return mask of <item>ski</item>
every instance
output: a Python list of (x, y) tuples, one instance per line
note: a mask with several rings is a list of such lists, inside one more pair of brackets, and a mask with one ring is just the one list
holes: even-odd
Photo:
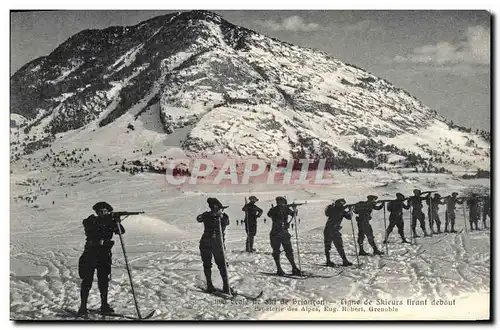
[(263, 296), (263, 291), (260, 291), (260, 293), (256, 295), (251, 295), (247, 294), (234, 290), (232, 295), (227, 294), (222, 291), (223, 290), (217, 289), (213, 292), (207, 291), (207, 289), (200, 286), (196, 286), (196, 288), (200, 290), (199, 291), (204, 293), (213, 295), (222, 298), (231, 300), (237, 297), (242, 297), (248, 300), (252, 300), (253, 301), (257, 300)]
[(240, 296), (246, 299), (251, 301), (255, 301), (259, 299), (263, 296), (263, 291), (260, 291), (260, 293), (254, 296), (250, 295), (237, 291), (233, 291), (233, 294), (236, 296)]
[(302, 276), (290, 274), (278, 275), (277, 273), (271, 272), (258, 272), (263, 275), (280, 277), (287, 278), (295, 279), (300, 280), (300, 279), (317, 278), (331, 278), (334, 276), (328, 276), (318, 275), (310, 273), (302, 272), (303, 275)]
[(136, 316), (132, 316), (119, 313), (107, 313), (105, 314), (100, 312), (100, 310), (96, 309), (88, 309), (88, 313), (96, 314), (107, 317), (107, 316), (111, 317), (122, 318), (133, 320), (145, 320), (149, 319), (154, 315), (155, 311), (156, 310), (153, 310), (145, 316), (139, 318)]
[(336, 264), (332, 266), (325, 264), (315, 264), (318, 266), (330, 268), (341, 268), (339, 267), (345, 268), (352, 267), (356, 267), (355, 265), (347, 266), (345, 266), (341, 264)]
[(92, 321), (92, 319), (87, 315), (82, 315), (80, 314), (76, 311), (68, 308), (64, 308), (63, 311), (68, 314), (69, 314), (77, 319), (87, 320), (88, 321)]

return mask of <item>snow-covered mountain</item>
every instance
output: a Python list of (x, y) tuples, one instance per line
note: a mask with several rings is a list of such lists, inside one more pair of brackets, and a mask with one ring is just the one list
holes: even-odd
[(207, 11), (191, 11), (160, 16), (130, 27), (112, 27), (102, 30), (85, 30), (71, 37), (47, 56), (39, 58), (25, 65), (11, 77), (11, 156), (16, 160), (41, 148), (70, 149), (84, 147), (99, 155), (119, 154), (128, 159), (138, 158), (137, 149), (159, 157), (171, 147), (179, 147), (190, 155), (219, 153), (236, 157), (256, 156), (264, 159), (298, 157), (334, 157), (339, 165), (361, 167), (420, 166), (432, 171), (490, 169), (490, 146), (488, 138), (455, 126), (411, 95), (388, 82), (352, 65), (346, 64), (322, 52), (289, 44), (232, 24), (215, 14)]

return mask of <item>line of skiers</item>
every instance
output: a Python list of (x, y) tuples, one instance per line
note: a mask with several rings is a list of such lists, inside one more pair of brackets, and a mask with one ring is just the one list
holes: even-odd
[[(430, 229), (433, 234), (441, 233), (441, 223), (438, 212), (440, 205), (446, 205), (445, 225), (444, 232), (455, 233), (455, 212), (456, 204), (463, 204), (466, 198), (458, 198), (458, 192), (442, 198), (437, 192), (431, 197), (433, 191), (425, 192), (415, 189), (412, 196), (407, 197), (397, 192), (395, 200), (385, 200), (377, 201), (378, 197), (373, 195), (367, 196), (367, 200), (348, 205), (344, 199), (338, 199), (324, 209), (327, 220), (324, 230), (324, 242), (326, 261), (326, 266), (335, 266), (330, 257), (331, 244), (335, 246), (344, 266), (353, 266), (347, 258), (344, 250), (341, 229), (342, 219), (352, 220), (355, 213), (358, 230), (357, 242), (359, 246), (359, 256), (369, 255), (364, 249), (363, 243), (366, 237), (373, 250), (373, 255), (384, 255), (378, 248), (375, 241), (372, 227), (370, 223), (372, 210), (385, 210), (385, 202), (389, 213), (389, 224), (386, 229), (384, 245), (392, 231), (396, 226), (403, 243), (411, 243), (406, 240), (404, 232), (403, 209), (411, 209), (411, 227), (412, 239), (420, 237), (416, 231), (417, 219), (425, 236), (431, 236), (426, 229), (422, 202), (426, 201), (429, 206), (428, 216)], [(231, 294), (227, 276), (227, 265), (224, 261), (224, 235), (225, 229), (229, 223), (229, 218), (224, 212), (225, 207), (215, 198), (208, 198), (208, 202), (210, 210), (198, 216), (198, 222), (204, 222), (205, 229), (199, 246), (206, 278), (208, 291), (215, 291), (211, 278), (211, 256), (213, 256), (221, 274), (224, 293)], [(292, 268), (292, 275), (303, 275), (294, 259), (294, 254), (289, 231), (290, 225), (298, 214), (297, 204), (288, 204), (284, 197), (278, 196), (276, 200), (276, 206), (272, 206), (266, 214), (272, 221), (272, 227), (270, 233), (270, 242), (278, 276), (285, 275), (280, 262), (281, 246)], [(247, 235), (245, 252), (255, 252), (253, 246), (257, 228), (257, 219), (262, 216), (263, 210), (256, 205), (258, 198), (250, 195), (249, 202), (244, 205), (242, 209), (245, 214), (244, 222)], [(486, 217), (491, 217), (490, 200), (489, 196), (483, 197), (474, 194), (466, 200), (469, 207), (469, 215), (471, 230), (478, 229), (478, 223), (480, 215), (480, 200), (483, 199), (483, 224), (486, 229)], [(216, 223), (221, 225), (219, 232)]]
[[(385, 202), (390, 213), (384, 241), (385, 245), (393, 227), (397, 227), (403, 243), (408, 243), (404, 234), (403, 209), (411, 209), (411, 228), (413, 238), (419, 237), (416, 232), (417, 219), (425, 237), (430, 235), (426, 232), (422, 202), (426, 200), (429, 206), (429, 223), (432, 233), (441, 233), (441, 223), (438, 212), (439, 205), (446, 205), (444, 232), (455, 232), (455, 204), (462, 204), (466, 201), (469, 208), (469, 218), (471, 230), (478, 229), (478, 224), (481, 214), (483, 218), (483, 225), (486, 229), (486, 217), (491, 218), (490, 197), (474, 194), (469, 198), (458, 198), (456, 193), (443, 197), (436, 193), (434, 197), (430, 197), (431, 192), (421, 192), (415, 188), (414, 195), (407, 198), (398, 192), (395, 200), (385, 200), (377, 201), (377, 196), (369, 195), (366, 201), (348, 205), (344, 199), (338, 199), (324, 209), (327, 220), (324, 230), (324, 245), (327, 266), (335, 266), (330, 257), (332, 242), (343, 261), (343, 266), (353, 265), (347, 258), (343, 246), (341, 224), (343, 219), (352, 220), (355, 213), (358, 230), (359, 255), (368, 255), (363, 246), (365, 236), (373, 250), (373, 255), (384, 255), (376, 246), (370, 221), (372, 211), (384, 209)], [(124, 235), (125, 230), (121, 223), (120, 216), (140, 213), (138, 212), (113, 212), (113, 208), (107, 202), (99, 202), (92, 207), (97, 215), (91, 215), (83, 221), (86, 238), (86, 243), (78, 265), (78, 272), (81, 279), (81, 303), (78, 314), (87, 315), (87, 302), (94, 275), (97, 270), (98, 286), (101, 296), (101, 313), (108, 314), (115, 312), (108, 303), (108, 289), (111, 272), (113, 239), (114, 234)], [(210, 210), (197, 216), (197, 221), (204, 224), (204, 231), (199, 243), (199, 247), (208, 291), (215, 291), (212, 281), (212, 258), (218, 267), (223, 283), (223, 291), (228, 294), (232, 293), (228, 280), (228, 274), (225, 253), (225, 230), (229, 223), (229, 218), (224, 211), (225, 207), (218, 199), (210, 197), (207, 201)], [(276, 200), (276, 206), (272, 206), (266, 214), (273, 221), (270, 233), (270, 243), (278, 275), (285, 275), (280, 262), (281, 246), (292, 268), (292, 274), (301, 276), (302, 272), (295, 262), (289, 229), (292, 222), (297, 220), (297, 203), (288, 204), (286, 198), (279, 196)], [(258, 198), (251, 195), (241, 210), (245, 213), (245, 228), (247, 233), (246, 252), (254, 252), (254, 238), (257, 232), (257, 219), (262, 216), (263, 210), (256, 205)], [(124, 247), (122, 242), (123, 253), (126, 259)], [(438, 231), (433, 231), (435, 223)]]

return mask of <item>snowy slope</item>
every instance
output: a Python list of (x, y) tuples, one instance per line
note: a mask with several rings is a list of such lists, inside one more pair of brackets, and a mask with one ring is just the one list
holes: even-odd
[[(413, 174), (404, 177), (380, 171), (366, 171), (349, 174), (340, 171), (333, 173), (336, 184), (326, 187), (300, 187), (292, 191), (284, 185), (218, 186), (197, 186), (178, 188), (166, 185), (162, 175), (142, 174), (134, 176), (114, 172), (102, 166), (92, 170), (82, 171), (48, 168), (36, 173), (19, 169), (12, 175), (11, 228), (11, 319), (64, 319), (69, 317), (60, 310), (65, 307), (77, 308), (79, 301), (79, 281), (76, 263), (85, 243), (81, 220), (92, 213), (91, 204), (106, 199), (116, 210), (147, 211), (144, 215), (130, 217), (124, 221), (127, 232), (124, 237), (139, 302), (142, 312), (157, 309), (154, 319), (281, 319), (314, 318), (332, 319), (361, 318), (398, 318), (405, 313), (412, 313), (410, 317), (423, 319), (427, 315), (446, 318), (479, 319), (487, 317), (490, 276), (490, 232), (485, 230), (471, 233), (447, 234), (418, 239), (418, 245), (400, 245), (395, 230), (390, 238), (389, 257), (360, 257), (364, 268), (331, 269), (318, 266), (324, 262), (323, 245), (324, 207), (334, 199), (344, 197), (349, 202), (359, 201), (372, 192), (384, 198), (391, 198), (398, 191), (408, 193), (415, 187), (423, 189), (436, 188), (443, 194), (463, 190), (472, 184), (490, 185), (487, 180), (461, 181), (445, 175)], [(230, 207), (227, 211), (232, 223), (227, 231), (230, 283), (240, 291), (254, 293), (261, 287), (264, 291), (263, 300), (272, 298), (325, 300), (333, 307), (343, 298), (352, 299), (457, 299), (470, 312), (457, 315), (448, 309), (437, 315), (434, 307), (418, 314), (412, 309), (397, 313), (368, 313), (268, 312), (262, 299), (258, 306), (229, 304), (221, 307), (217, 298), (197, 292), (195, 286), (204, 284), (203, 269), (199, 255), (198, 242), (202, 229), (194, 217), (206, 209), (206, 196), (216, 196)], [(334, 277), (303, 280), (284, 279), (259, 275), (258, 271), (275, 271), (268, 236), (271, 221), (260, 222), (255, 246), (259, 252), (251, 255), (244, 253), (245, 229), (235, 223), (244, 216), (240, 210), (245, 196), (256, 194), (260, 200), (259, 205), (267, 212), (276, 195), (286, 195), (289, 200), (308, 201), (300, 210), (300, 250), (303, 269), (321, 275)], [(120, 311), (130, 315), (134, 315), (133, 302), (120, 247), (117, 243), (113, 249), (114, 262), (110, 290), (110, 303)], [(348, 258), (356, 262), (350, 224), (345, 220), (342, 231)], [(375, 212), (372, 222), (378, 244), (382, 249), (383, 229), (383, 211)], [(88, 306), (99, 307), (99, 294), (94, 284)], [(465, 227), (460, 207), (457, 211), (457, 231)], [(212, 274), (216, 286), (222, 285), (216, 269)], [(405, 214), (405, 232), (409, 235), (408, 214)], [(37, 195), (34, 203), (20, 198)], [(290, 268), (282, 255), (284, 268), (287, 272)], [(336, 252), (332, 250), (333, 261), (339, 262)], [(439, 215), (444, 219), (444, 208)]]

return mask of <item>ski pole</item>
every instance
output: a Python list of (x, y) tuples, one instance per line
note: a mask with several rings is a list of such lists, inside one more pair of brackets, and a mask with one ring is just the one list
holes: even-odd
[(465, 202), (464, 200), (463, 207), (464, 223), (465, 228), (465, 232), (468, 233), (467, 224), (466, 213), (466, 209)]
[(360, 268), (360, 265), (358, 253), (356, 243), (354, 230), (353, 219), (353, 214), (352, 205), (350, 208), (351, 222), (352, 232), (353, 242), (355, 250), (355, 254), (356, 254), (358, 268)]
[(142, 319), (137, 301), (134, 289), (131, 271), (129, 266), (127, 257), (125, 247), (119, 222), (117, 222), (118, 232), (124, 257), (125, 262), (128, 275), (130, 283), (135, 306), (137, 314), (139, 319)]
[[(228, 270), (227, 265), (225, 248), (223, 236), (221, 221), (222, 223), (222, 216), (219, 216), (218, 220), (219, 230), (219, 242), (221, 246), (222, 255), (223, 259), (223, 265), (227, 279), (227, 281), (229, 277), (228, 274)], [(232, 292), (233, 291), (229, 290), (229, 295), (232, 296)]]
[(298, 231), (297, 218), (296, 214), (294, 211), (294, 217), (295, 229), (296, 239), (297, 253), (299, 268), (299, 269), (302, 273), (301, 262), (300, 256), (299, 241)]
[(433, 231), (433, 226), (432, 209), (432, 200), (430, 195), (430, 193), (428, 198), (429, 200), (429, 215), (428, 213), (429, 218), (429, 222), (430, 230), (429, 234), (432, 235)]
[(386, 254), (389, 255), (388, 244), (387, 240), (388, 238), (387, 231), (386, 214), (386, 206), (385, 202), (383, 203), (384, 207), (383, 206), (384, 214), (384, 234), (386, 243), (385, 244), (386, 250)]
[(411, 239), (411, 243), (413, 246), (414, 242), (414, 236), (413, 223), (412, 210), (412, 206), (410, 202), (410, 209), (409, 207), (410, 215), (409, 213), (410, 217), (410, 223)]

